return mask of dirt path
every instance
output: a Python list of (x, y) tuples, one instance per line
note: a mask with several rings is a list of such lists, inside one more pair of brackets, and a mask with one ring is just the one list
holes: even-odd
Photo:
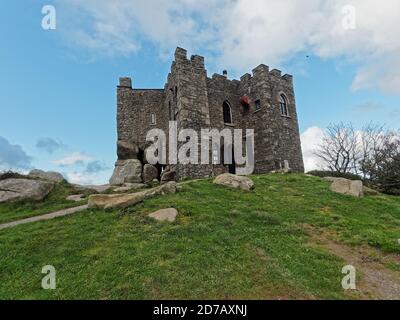
[(322, 247), (324, 249), (343, 259), (349, 265), (353, 265), (357, 271), (357, 290), (353, 293), (359, 296), (363, 299), (373, 299), (396, 300), (400, 300), (400, 272), (393, 271), (385, 266), (385, 263), (400, 263), (400, 254), (383, 254), (380, 250), (367, 246), (361, 246), (353, 247), (345, 245), (337, 241), (332, 240), (332, 235), (327, 234), (322, 231), (310, 226), (305, 226), (306, 231), (310, 236), (310, 245)]
[(51, 213), (33, 217), (15, 221), (9, 223), (1, 224), (0, 226), (0, 230), (8, 228), (11, 228), (19, 225), (24, 224), (40, 221), (48, 220), (76, 213), (87, 209), (89, 205), (84, 205), (82, 206), (66, 209)]

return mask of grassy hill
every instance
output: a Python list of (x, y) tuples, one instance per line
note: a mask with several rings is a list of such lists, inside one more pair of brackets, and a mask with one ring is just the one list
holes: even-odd
[[(12, 229), (0, 230), (0, 299), (200, 299), (320, 299), (400, 298), (400, 243), (400, 198), (381, 195), (359, 199), (333, 193), (329, 189), (329, 183), (318, 178), (301, 175), (276, 175), (252, 176), (257, 188), (252, 192), (238, 191), (211, 184), (212, 180), (195, 181), (183, 184), (177, 194), (149, 199), (137, 206), (118, 211), (88, 210), (78, 214), (53, 220), (24, 225)], [(342, 267), (350, 263), (357, 268), (358, 290), (349, 292), (341, 289)], [(146, 216), (151, 212), (172, 206), (180, 212), (176, 223), (157, 223)], [(41, 289), (42, 269), (46, 265), (53, 265), (57, 272), (57, 290), (49, 291)], [(65, 193), (59, 191), (51, 203), (58, 197), (63, 200)], [(6, 213), (5, 205), (0, 205), (0, 217)], [(29, 205), (25, 206), (24, 216), (29, 215)]]

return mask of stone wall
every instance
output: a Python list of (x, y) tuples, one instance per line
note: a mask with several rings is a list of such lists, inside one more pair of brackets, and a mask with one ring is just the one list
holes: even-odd
[[(118, 113), (117, 111), (118, 139), (124, 141), (133, 141), (142, 151), (147, 146), (145, 141), (147, 132), (153, 128), (161, 128), (168, 134), (168, 120), (176, 120), (178, 124), (178, 130), (189, 128), (198, 131), (199, 137), (201, 128), (209, 128), (221, 130), (226, 128), (231, 129), (254, 129), (255, 133), (255, 173), (263, 173), (282, 168), (286, 160), (294, 172), (304, 172), (293, 82), (292, 76), (286, 75), (282, 76), (279, 70), (270, 71), (267, 66), (261, 65), (254, 69), (252, 75), (248, 74), (242, 76), (240, 80), (229, 80), (226, 74), (222, 75), (215, 74), (208, 79), (203, 57), (195, 55), (188, 59), (186, 50), (177, 48), (165, 88), (161, 90), (140, 90), (132, 88), (131, 79), (121, 77), (117, 95)], [(199, 165), (178, 165), (170, 166), (176, 171), (177, 179), (206, 177), (218, 174), (227, 170), (227, 166)], [(225, 124), (223, 120), (223, 111), (222, 106), (225, 101), (229, 103), (232, 113), (232, 124)], [(288, 103), (288, 116), (281, 116), (279, 105), (279, 95), (284, 93)], [(246, 95), (250, 101), (250, 108), (245, 108), (240, 102), (240, 98)], [(260, 109), (256, 110), (255, 103), (258, 99), (260, 103)], [(152, 124), (152, 113), (156, 119), (156, 123)]]

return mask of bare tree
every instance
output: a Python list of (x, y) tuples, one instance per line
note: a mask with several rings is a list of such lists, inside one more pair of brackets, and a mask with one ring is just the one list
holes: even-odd
[(383, 125), (376, 123), (371, 122), (364, 126), (360, 134), (360, 140), (359, 145), (361, 158), (359, 162), (359, 168), (362, 175), (363, 179), (370, 179), (372, 174), (371, 169), (377, 165), (381, 158), (379, 154), (386, 144), (390, 142), (393, 138), (393, 132), (391, 132)]
[(365, 182), (383, 192), (393, 194), (400, 194), (400, 131), (391, 131), (383, 125), (370, 122), (359, 131), (355, 131), (352, 124), (342, 124), (330, 125), (326, 130), (321, 143), (315, 154), (322, 159), (325, 165), (331, 172), (342, 174), (355, 174), (361, 176)]
[(359, 162), (361, 158), (359, 146), (359, 134), (354, 129), (352, 124), (340, 123), (328, 126), (322, 139), (322, 142), (315, 153), (320, 158), (321, 158), (330, 171), (341, 173), (352, 173), (359, 174)]

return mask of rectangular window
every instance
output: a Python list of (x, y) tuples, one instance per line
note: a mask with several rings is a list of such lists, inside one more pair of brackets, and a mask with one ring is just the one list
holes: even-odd
[(255, 110), (257, 111), (261, 109), (261, 101), (260, 100), (256, 100), (255, 103)]
[(156, 124), (156, 115), (155, 114), (151, 114), (151, 124), (154, 125)]
[(214, 149), (213, 152), (213, 164), (216, 165), (220, 163), (219, 154), (218, 150)]

